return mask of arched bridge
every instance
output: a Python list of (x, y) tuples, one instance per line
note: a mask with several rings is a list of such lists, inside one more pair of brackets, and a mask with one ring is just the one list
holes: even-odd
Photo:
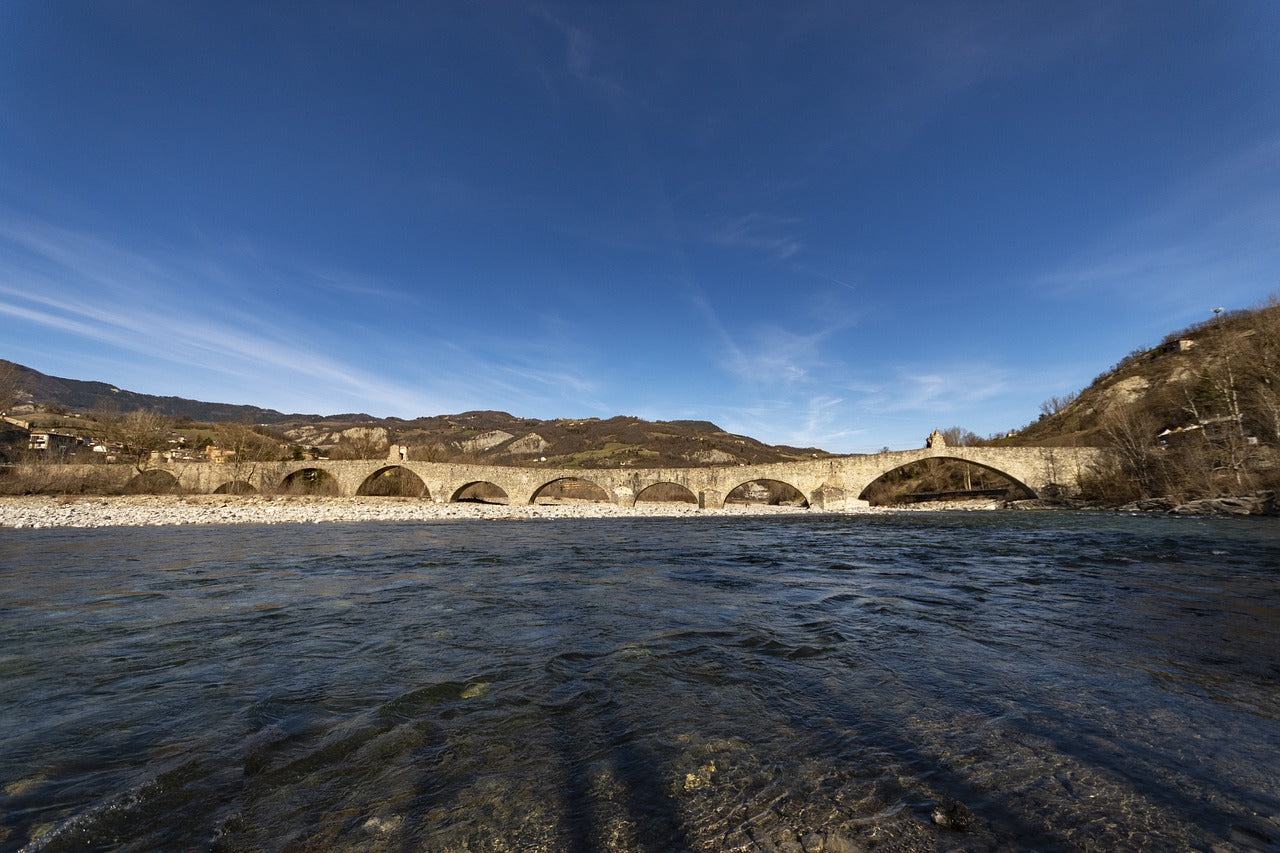
[(790, 486), (811, 508), (840, 509), (866, 504), (859, 497), (873, 481), (897, 468), (926, 459), (949, 459), (965, 462), (1001, 473), (1037, 496), (1078, 493), (1081, 475), (1095, 466), (1108, 451), (1096, 448), (988, 447), (935, 447), (866, 455), (838, 456), (768, 465), (677, 468), (566, 469), (542, 467), (517, 467), (383, 460), (283, 462), (262, 464), (250, 469), (230, 464), (171, 463), (142, 476), (173, 479), (178, 487), (189, 492), (265, 492), (314, 490), (336, 495), (385, 494), (378, 486), (391, 480), (412, 486), (406, 493), (444, 503), (477, 498), (513, 504), (535, 503), (554, 483), (586, 481), (603, 491), (601, 498), (625, 507), (647, 498), (645, 491), (657, 487), (708, 508), (720, 508), (736, 487), (755, 482)]

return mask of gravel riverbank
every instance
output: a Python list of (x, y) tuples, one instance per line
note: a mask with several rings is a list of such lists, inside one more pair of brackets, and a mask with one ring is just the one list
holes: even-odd
[(405, 498), (246, 497), (198, 496), (52, 497), (41, 496), (0, 498), (0, 527), (23, 528), (132, 526), (203, 524), (259, 524), (480, 519), (487, 520), (765, 514), (806, 513), (800, 508), (746, 506), (703, 511), (690, 504), (644, 504), (631, 509), (603, 503), (575, 503), (522, 506), (511, 506), (465, 503), (439, 503)]
[[(620, 517), (771, 516), (824, 512), (797, 507), (737, 505), (720, 509), (699, 509), (688, 503), (643, 503), (631, 508), (591, 502), (510, 506), (472, 503), (438, 503), (408, 498), (357, 497), (353, 498), (295, 496), (281, 497), (202, 495), (174, 496), (142, 495), (138, 496), (38, 496), (0, 497), (0, 527), (19, 528), (138, 526), (201, 524), (273, 524), (384, 521), (573, 519)], [(999, 502), (971, 501), (921, 504), (894, 508), (863, 507), (841, 511), (848, 514), (952, 509), (985, 510), (1000, 508)]]

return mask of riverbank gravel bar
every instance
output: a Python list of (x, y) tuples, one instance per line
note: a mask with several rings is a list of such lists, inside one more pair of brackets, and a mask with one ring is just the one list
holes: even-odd
[(514, 506), (472, 503), (437, 503), (415, 499), (363, 497), (358, 498), (189, 496), (63, 497), (0, 497), (0, 527), (19, 528), (138, 526), (205, 524), (260, 524), (461, 520), (504, 520), (665, 516), (682, 516), (805, 513), (803, 508), (747, 506), (701, 511), (689, 503), (648, 503), (629, 509), (606, 503), (575, 503)]

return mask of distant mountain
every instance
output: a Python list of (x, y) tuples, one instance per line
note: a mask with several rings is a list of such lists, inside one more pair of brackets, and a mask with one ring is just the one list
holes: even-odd
[(686, 420), (652, 422), (633, 417), (537, 420), (495, 411), (477, 411), (407, 420), (392, 418), (359, 422), (326, 418), (283, 426), (285, 436), (298, 445), (318, 447), (335, 456), (367, 456), (389, 443), (409, 446), (409, 459), (512, 465), (550, 464), (559, 467), (604, 468), (631, 467), (685, 467), (780, 462), (831, 455), (819, 449), (767, 445), (749, 437), (725, 432), (711, 422)]
[(272, 409), (135, 393), (101, 382), (74, 380), (49, 376), (27, 367), (0, 360), (0, 372), (11, 365), (17, 414), (35, 409), (90, 413), (125, 413), (142, 409), (201, 423), (238, 422), (265, 425), (294, 445), (337, 457), (374, 458), (384, 455), (391, 444), (408, 447), (409, 459), (515, 465), (551, 464), (563, 467), (684, 467), (781, 462), (831, 455), (820, 449), (768, 445), (749, 437), (726, 432), (710, 421), (684, 420), (651, 422), (632, 417), (539, 420), (519, 417), (500, 411), (477, 411), (412, 419), (378, 418), (360, 412), (335, 415), (286, 414)]
[(49, 376), (26, 366), (0, 359), (0, 369), (13, 368), (14, 406), (19, 409), (32, 405), (45, 408), (62, 408), (72, 411), (86, 412), (103, 411), (123, 413), (140, 410), (152, 410), (171, 417), (209, 422), (250, 421), (256, 423), (273, 424), (319, 416), (287, 415), (275, 410), (245, 405), (203, 402), (184, 398), (149, 395), (121, 389), (103, 382), (78, 380)]

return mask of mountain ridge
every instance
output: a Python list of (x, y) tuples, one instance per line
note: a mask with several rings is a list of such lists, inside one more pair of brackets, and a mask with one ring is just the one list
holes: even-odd
[(747, 436), (729, 433), (707, 420), (646, 421), (637, 417), (532, 419), (490, 409), (406, 419), (395, 417), (379, 418), (362, 412), (331, 415), (289, 413), (248, 405), (204, 402), (181, 397), (152, 395), (129, 391), (107, 383), (50, 376), (26, 366), (0, 359), (0, 369), (9, 369), (18, 413), (39, 409), (100, 414), (103, 418), (138, 410), (152, 411), (181, 422), (253, 424), (292, 445), (339, 458), (385, 454), (391, 445), (407, 447), (407, 457), (435, 461), (501, 464), (543, 464), (543, 460), (570, 467), (684, 467), (723, 464), (761, 464), (832, 455), (822, 449), (769, 445)]

